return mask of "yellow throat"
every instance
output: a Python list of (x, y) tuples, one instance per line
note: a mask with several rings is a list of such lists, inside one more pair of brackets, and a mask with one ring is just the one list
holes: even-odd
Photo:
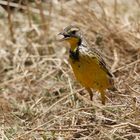
[(72, 37), (65, 40), (70, 44), (71, 51), (75, 52), (76, 48), (77, 50), (79, 39), (74, 37)]

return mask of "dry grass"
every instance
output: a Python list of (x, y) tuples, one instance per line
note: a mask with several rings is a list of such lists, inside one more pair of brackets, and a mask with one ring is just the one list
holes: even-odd
[[(140, 56), (140, 4), (139, 0), (111, 0), (105, 1), (91, 0), (78, 0), (60, 1), (54, 0), (41, 3), (39, 1), (31, 2), (26, 1), (25, 5), (21, 5), (17, 3), (11, 3), (10, 0), (8, 4), (7, 1), (0, 1), (0, 4), (9, 6), (8, 10), (0, 8), (0, 84), (0, 139), (7, 140), (11, 139), (20, 140), (26, 140), (33, 139), (46, 140), (57, 139), (61, 140), (66, 139), (111, 140), (136, 140), (140, 139)], [(92, 46), (93, 42), (96, 42), (98, 49), (102, 50), (104, 56), (112, 67), (112, 70), (116, 76), (115, 83), (119, 91), (111, 94), (105, 106), (102, 106), (98, 94), (94, 94), (94, 102), (91, 102), (87, 94), (83, 96), (78, 93), (86, 92), (76, 81), (67, 61), (68, 53), (67, 44), (62, 44), (56, 41), (56, 35), (65, 27), (71, 24), (75, 24), (79, 26), (85, 35), (88, 42)], [(11, 10), (11, 6), (16, 8)]]

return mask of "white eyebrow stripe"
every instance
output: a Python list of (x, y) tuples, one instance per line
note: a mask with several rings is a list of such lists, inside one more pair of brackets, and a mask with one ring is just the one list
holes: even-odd
[(78, 31), (81, 29), (77, 26), (71, 25), (67, 27), (63, 30), (67, 32), (68, 31), (72, 29), (76, 29)]

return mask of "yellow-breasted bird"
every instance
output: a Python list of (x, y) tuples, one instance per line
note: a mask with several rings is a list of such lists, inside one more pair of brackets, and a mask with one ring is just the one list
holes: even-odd
[(94, 48), (88, 48), (88, 46), (84, 44), (84, 39), (80, 30), (79, 27), (70, 25), (71, 26), (66, 27), (63, 31), (58, 34), (63, 35), (63, 38), (59, 40), (63, 41), (63, 40), (67, 41), (70, 45), (69, 57), (69, 61), (72, 67), (72, 68), (77, 80), (81, 83), (81, 85), (85, 87), (85, 88), (88, 92), (90, 96), (91, 101), (93, 97), (92, 89), (94, 89), (100, 92), (101, 94), (101, 98), (102, 104), (105, 104), (105, 90), (108, 89), (113, 89), (114, 87), (113, 76), (104, 60), (99, 51), (98, 51)]

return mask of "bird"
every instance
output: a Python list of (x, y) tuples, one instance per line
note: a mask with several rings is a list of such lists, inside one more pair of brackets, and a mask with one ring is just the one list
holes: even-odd
[(70, 47), (69, 52), (69, 58), (68, 60), (71, 66), (77, 80), (87, 91), (89, 93), (90, 99), (91, 100), (93, 100), (93, 91), (91, 90), (95, 90), (99, 92), (101, 96), (101, 101), (103, 105), (105, 105), (106, 97), (106, 90), (108, 89), (113, 90), (115, 89), (114, 82), (114, 76), (111, 72), (110, 68), (109, 67), (105, 61), (99, 50), (96, 49), (94, 45), (94, 47), (89, 47), (85, 42), (85, 40), (81, 31), (79, 27), (75, 25), (69, 25), (58, 34), (64, 37), (58, 40), (63, 41), (64, 41), (68, 42)]

